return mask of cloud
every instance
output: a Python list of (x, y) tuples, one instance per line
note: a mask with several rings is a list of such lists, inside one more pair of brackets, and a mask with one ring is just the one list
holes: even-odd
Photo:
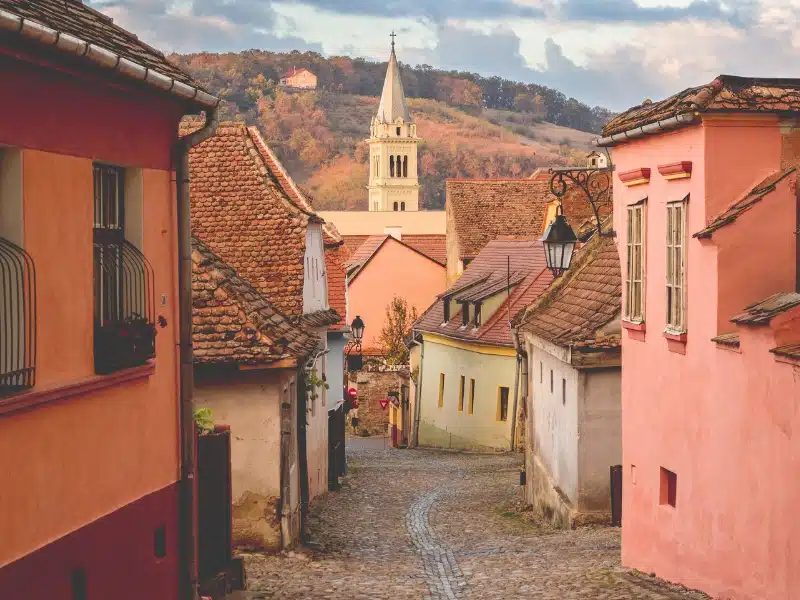
[(641, 6), (634, 0), (563, 0), (558, 4), (557, 13), (560, 18), (570, 21), (593, 23), (620, 23), (625, 22), (648, 23), (662, 23), (689, 20), (726, 22), (738, 27), (745, 27), (751, 24), (756, 16), (757, 0), (736, 0), (725, 2), (718, 0), (694, 0), (686, 6)]
[(496, 20), (509, 18), (532, 19), (540, 19), (545, 17), (545, 11), (537, 6), (526, 5), (509, 0), (386, 0), (382, 2), (373, 0), (282, 0), (286, 4), (299, 4), (336, 13), (378, 17), (415, 18), (426, 19), (437, 23), (452, 19), (485, 19)]
[(269, 0), (194, 0), (188, 4), (180, 3), (170, 0), (89, 0), (87, 3), (111, 17), (122, 26), (134, 32), (144, 41), (165, 52), (191, 52), (204, 51), (217, 52), (238, 51), (255, 48), (277, 51), (302, 50), (322, 51), (322, 44), (310, 42), (296, 35), (285, 34), (280, 30), (287, 30), (286, 22), (279, 19)]

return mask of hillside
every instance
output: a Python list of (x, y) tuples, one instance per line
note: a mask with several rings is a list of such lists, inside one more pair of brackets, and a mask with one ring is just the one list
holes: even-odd
[[(366, 209), (367, 161), (368, 149), (364, 141), (368, 136), (370, 121), (377, 108), (385, 67), (378, 64), (369, 72), (379, 83), (361, 78), (361, 88), (377, 89), (373, 95), (348, 93), (342, 84), (325, 86), (316, 92), (285, 92), (275, 86), (276, 71), (275, 57), (286, 56), (260, 52), (247, 52), (233, 55), (197, 55), (171, 58), (188, 70), (205, 86), (226, 100), (221, 111), (222, 119), (239, 119), (258, 126), (294, 178), (314, 196), (316, 209)], [(544, 122), (542, 101), (517, 101), (517, 109), (488, 108), (463, 103), (471, 98), (480, 104), (480, 91), (468, 89), (459, 81), (446, 83), (447, 95), (437, 88), (442, 99), (412, 97), (406, 88), (411, 113), (424, 140), (420, 147), (420, 173), (423, 206), (430, 209), (444, 207), (444, 180), (451, 177), (525, 177), (539, 166), (581, 163), (594, 134)], [(352, 59), (322, 59), (334, 75)], [(323, 83), (324, 75), (329, 72), (322, 68), (315, 70)], [(361, 76), (353, 69), (348, 80), (356, 79)]]

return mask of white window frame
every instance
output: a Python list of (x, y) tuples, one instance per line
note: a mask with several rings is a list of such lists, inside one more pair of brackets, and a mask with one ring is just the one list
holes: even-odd
[[(626, 215), (627, 221), (625, 303), (624, 319), (629, 322), (640, 324), (645, 322), (646, 292), (646, 245), (647, 233), (646, 229), (647, 217), (647, 198), (627, 207)], [(636, 227), (638, 218), (638, 232)], [(638, 285), (638, 298), (636, 294)]]
[(686, 232), (688, 196), (678, 201), (667, 202), (666, 225), (666, 275), (665, 279), (666, 311), (666, 326), (665, 331), (670, 334), (682, 334), (686, 332)]

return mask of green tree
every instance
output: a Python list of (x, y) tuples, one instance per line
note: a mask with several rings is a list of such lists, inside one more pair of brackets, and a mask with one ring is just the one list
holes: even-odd
[(379, 339), (386, 362), (391, 365), (403, 365), (409, 363), (409, 351), (406, 345), (406, 339), (410, 335), (412, 327), (418, 316), (415, 306), (409, 306), (405, 298), (395, 296), (386, 308), (386, 323), (381, 332)]

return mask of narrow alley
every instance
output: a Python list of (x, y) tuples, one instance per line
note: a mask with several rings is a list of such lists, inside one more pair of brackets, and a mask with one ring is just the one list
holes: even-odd
[(247, 557), (248, 590), (236, 599), (297, 598), (400, 599), (537, 598), (542, 600), (571, 598), (628, 600), (694, 599), (707, 598), (704, 594), (685, 591), (648, 576), (630, 572), (619, 567), (620, 539), (618, 528), (580, 529), (567, 532), (546, 531), (521, 519), (512, 507), (519, 494), (518, 477), (520, 458), (516, 455), (484, 455), (432, 450), (385, 450), (383, 439), (349, 440), (349, 476), (342, 492), (325, 495), (311, 510), (312, 549), (281, 556), (251, 555)]

